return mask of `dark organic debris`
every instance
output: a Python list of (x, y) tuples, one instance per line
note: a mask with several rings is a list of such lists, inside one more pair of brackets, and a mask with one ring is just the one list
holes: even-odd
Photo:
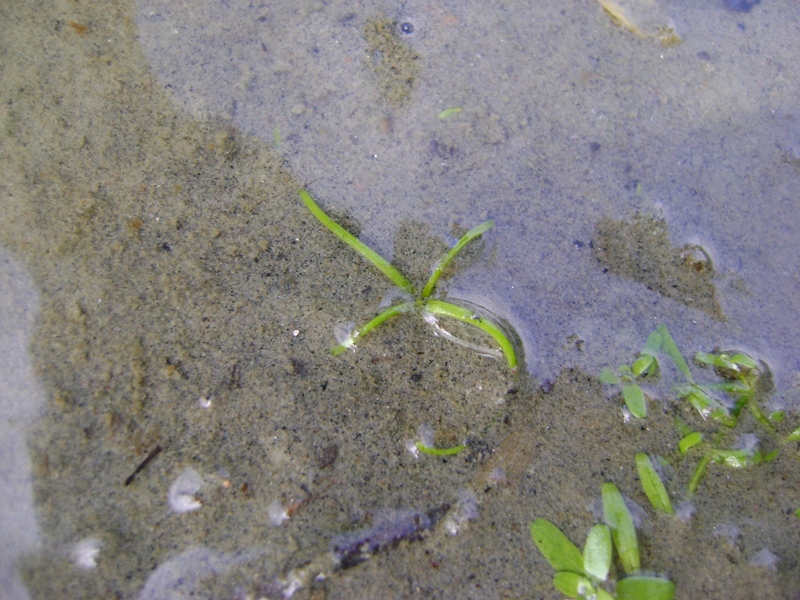
[(421, 539), (424, 532), (430, 529), (433, 523), (431, 517), (423, 511), (395, 509), (384, 509), (375, 512), (372, 527), (345, 533), (335, 536), (331, 541), (329, 547), (340, 567), (346, 569), (361, 563), (375, 553), (388, 548), (403, 540), (416, 541)]

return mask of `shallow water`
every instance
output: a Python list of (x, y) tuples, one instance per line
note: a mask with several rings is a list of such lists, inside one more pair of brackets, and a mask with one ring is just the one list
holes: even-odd
[[(707, 433), (715, 428), (669, 400), (669, 372), (649, 420), (628, 422), (591, 373), (630, 361), (658, 323), (666, 323), (684, 354), (721, 347), (742, 349), (769, 364), (777, 386), (771, 402), (788, 408), (788, 419), (772, 436), (751, 419), (719, 442), (729, 448), (740, 434), (756, 433), (768, 450), (798, 424), (798, 248), (798, 7), (790, 2), (762, 2), (746, 13), (727, 11), (722, 2), (662, 2), (684, 40), (670, 49), (613, 26), (598, 3), (373, 3), (180, 3), (143, 0), (130, 4), (6, 8), (3, 21), (2, 194), (3, 344), (14, 361), (4, 374), (4, 533), (15, 540), (0, 556), (0, 589), (12, 598), (39, 597), (241, 597), (280, 594), (280, 579), (294, 572), (309, 597), (555, 597), (549, 568), (530, 541), (528, 523), (547, 517), (582, 544), (602, 482), (612, 480), (649, 515), (640, 529), (645, 567), (670, 576), (681, 597), (794, 597), (798, 592), (797, 449), (787, 444), (775, 462), (741, 472), (714, 466), (691, 501), (695, 514), (688, 523), (654, 514), (631, 467), (635, 451), (664, 455), (672, 464), (667, 485), (678, 503), (696, 462), (676, 452), (675, 415)], [(356, 353), (329, 357), (336, 324), (370, 319), (390, 285), (306, 213), (295, 192), (303, 185), (335, 216), (419, 283), (457, 234), (490, 217), (496, 221), (484, 244), (440, 289), (506, 317), (521, 337), (528, 371), (520, 374), (431, 335), (420, 319), (401, 318), (366, 339)], [(606, 219), (634, 222), (637, 214), (665, 220), (673, 247), (702, 245), (713, 263), (712, 281), (723, 317), (696, 308), (695, 299), (621, 276), (615, 265), (600, 262), (597, 226)], [(331, 564), (328, 544), (376, 526), (382, 514), (432, 514), (430, 531), (417, 531), (350, 569)], [(467, 442), (468, 450), (453, 458), (414, 457), (406, 448), (423, 423), (432, 427), (440, 447)], [(632, 252), (645, 269), (663, 257), (641, 242)], [(168, 499), (171, 484), (191, 479), (191, 489)]]

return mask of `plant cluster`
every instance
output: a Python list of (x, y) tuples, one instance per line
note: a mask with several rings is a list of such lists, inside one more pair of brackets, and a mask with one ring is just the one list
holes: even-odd
[[(300, 197), (313, 215), (335, 235), (381, 271), (401, 291), (402, 301), (387, 308), (362, 326), (345, 333), (339, 344), (330, 351), (335, 355), (355, 346), (356, 342), (388, 320), (403, 313), (418, 312), (427, 323), (435, 327), (439, 335), (490, 356), (504, 356), (511, 370), (516, 370), (518, 363), (517, 352), (514, 341), (516, 336), (510, 331), (507, 325), (490, 317), (487, 312), (465, 303), (449, 302), (432, 297), (438, 280), (454, 258), (466, 245), (480, 236), (494, 225), (494, 221), (486, 221), (468, 231), (436, 264), (425, 285), (419, 293), (413, 284), (389, 262), (338, 224), (325, 213), (305, 190), (300, 190)], [(466, 324), (490, 336), (500, 346), (500, 351), (473, 345), (452, 335), (438, 324), (439, 318), (449, 318)]]
[[(637, 536), (632, 517), (618, 488), (612, 483), (604, 483), (601, 489), (604, 524), (596, 524), (590, 530), (582, 552), (550, 521), (540, 518), (533, 522), (530, 527), (532, 539), (542, 554), (556, 572), (553, 581), (554, 588), (570, 598), (604, 600), (670, 600), (674, 594), (674, 584), (665, 578), (642, 574)], [(612, 577), (613, 549), (616, 549), (618, 562), (625, 577), (618, 580)]]
[[(765, 453), (758, 449), (754, 436), (745, 437), (739, 448), (719, 448), (723, 438), (738, 425), (742, 414), (746, 410), (772, 435), (775, 431), (774, 424), (783, 420), (783, 413), (779, 411), (766, 415), (760, 404), (771, 387), (771, 378), (768, 366), (764, 362), (759, 363), (743, 352), (729, 352), (718, 350), (711, 353), (697, 352), (694, 356), (695, 364), (713, 370), (719, 381), (703, 383), (696, 381), (686, 361), (671, 336), (666, 326), (661, 324), (648, 338), (637, 358), (629, 365), (622, 365), (615, 371), (608, 369), (601, 372), (600, 379), (605, 383), (622, 385), (622, 394), (627, 407), (633, 416), (644, 419), (647, 415), (647, 398), (639, 383), (655, 378), (660, 372), (659, 357), (664, 355), (675, 365), (683, 379), (672, 386), (676, 397), (686, 401), (705, 420), (710, 419), (723, 427), (707, 442), (705, 434), (694, 430), (681, 420), (676, 418), (676, 426), (681, 436), (678, 446), (681, 455), (702, 451), (701, 456), (688, 485), (689, 492), (694, 493), (709, 464), (721, 464), (733, 468), (741, 468), (773, 460), (779, 453), (778, 449)], [(783, 441), (800, 441), (800, 427)]]

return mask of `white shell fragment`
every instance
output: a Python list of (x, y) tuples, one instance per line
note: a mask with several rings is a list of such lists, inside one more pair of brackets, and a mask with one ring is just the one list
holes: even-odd
[(268, 517), (273, 526), (279, 526), (289, 519), (288, 511), (281, 501), (276, 499), (268, 506), (267, 511)]
[(97, 566), (97, 557), (102, 547), (102, 543), (99, 539), (90, 537), (79, 541), (74, 545), (70, 554), (72, 561), (78, 569), (87, 570), (91, 570)]
[(192, 468), (187, 468), (181, 473), (171, 485), (168, 492), (168, 501), (172, 511), (178, 513), (184, 513), (199, 509), (202, 505), (194, 496), (202, 487), (203, 481), (200, 475)]

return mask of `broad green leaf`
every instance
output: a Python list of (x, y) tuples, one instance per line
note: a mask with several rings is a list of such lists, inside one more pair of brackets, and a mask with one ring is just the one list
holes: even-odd
[(640, 354), (654, 356), (655, 357), (661, 348), (663, 336), (660, 330), (656, 328), (649, 336)]
[(701, 352), (699, 351), (695, 353), (695, 360), (703, 364), (715, 367), (730, 369), (732, 365), (724, 354), (716, 354)]
[(635, 383), (628, 383), (623, 388), (623, 397), (628, 408), (635, 417), (640, 418), (646, 418), (647, 414), (647, 407), (645, 397), (639, 385)]
[(669, 357), (684, 376), (687, 382), (693, 383), (693, 377), (685, 360), (674, 341), (665, 325), (661, 324), (657, 329), (662, 338), (661, 345), (661, 350)]
[(595, 591), (590, 580), (586, 577), (572, 572), (559, 572), (554, 576), (553, 583), (554, 587), (562, 593), (572, 598), (585, 598)]
[(692, 432), (682, 438), (679, 442), (679, 449), (682, 454), (684, 454), (691, 448), (695, 446), (701, 442), (703, 438), (703, 434), (699, 432)]
[(624, 570), (628, 574), (638, 571), (640, 567), (640, 559), (635, 528), (629, 511), (617, 487), (612, 483), (603, 483), (602, 488), (602, 495), (604, 519), (611, 530), (612, 537)]
[(596, 600), (614, 600), (614, 598), (610, 593), (605, 590), (601, 588), (597, 588), (596, 591)]
[(661, 479), (652, 464), (648, 456), (644, 453), (636, 453), (635, 458), (638, 472), (643, 489), (651, 504), (656, 510), (660, 510), (669, 514), (674, 513), (668, 493)]
[(546, 519), (539, 518), (530, 525), (531, 537), (544, 557), (556, 571), (569, 571), (574, 573), (583, 574), (583, 557), (578, 549), (556, 526)]
[(670, 581), (663, 578), (643, 576), (631, 576), (617, 582), (616, 593), (617, 600), (671, 600), (674, 595), (674, 584)]
[(730, 362), (743, 367), (754, 370), (758, 369), (757, 363), (749, 356), (742, 353), (738, 353), (730, 357)]
[(599, 581), (604, 581), (607, 577), (611, 562), (612, 556), (612, 542), (609, 528), (605, 525), (599, 524), (593, 526), (589, 533), (584, 547), (583, 558), (583, 569), (586, 574)]
[(605, 369), (599, 374), (599, 378), (601, 382), (611, 384), (616, 384), (620, 383), (620, 380), (614, 373), (611, 369)]
[(650, 374), (652, 366), (657, 365), (657, 361), (655, 357), (650, 355), (641, 355), (631, 366), (631, 370), (634, 376), (646, 375)]

